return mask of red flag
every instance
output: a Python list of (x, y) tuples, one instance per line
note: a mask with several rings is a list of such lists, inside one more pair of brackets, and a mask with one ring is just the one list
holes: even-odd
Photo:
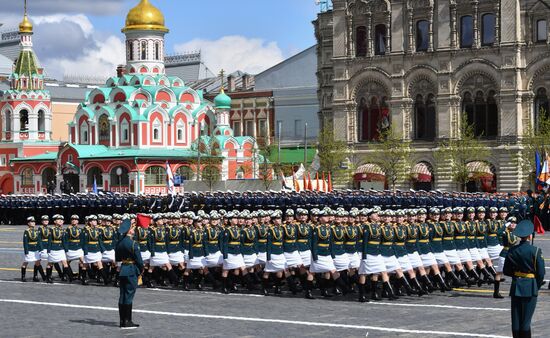
[(535, 230), (537, 234), (544, 234), (545, 232), (541, 222), (539, 218), (535, 214), (534, 220)]
[(328, 192), (332, 192), (333, 188), (332, 185), (331, 174), (329, 171), (328, 176)]
[(137, 226), (146, 229), (148, 228), (151, 222), (152, 218), (151, 216), (144, 214), (137, 214)]
[(326, 184), (325, 179), (325, 174), (323, 171), (322, 176), (322, 190), (323, 192), (327, 192)]
[(307, 189), (311, 191), (313, 190), (312, 185), (311, 177), (309, 171), (308, 173), (308, 185)]
[(295, 173), (293, 173), (293, 181), (294, 189), (296, 192), (300, 192), (300, 188), (299, 183), (295, 176)]

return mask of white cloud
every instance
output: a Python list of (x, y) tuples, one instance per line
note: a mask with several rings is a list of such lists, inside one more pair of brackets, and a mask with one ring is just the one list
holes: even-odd
[(195, 39), (185, 43), (175, 45), (174, 50), (178, 53), (201, 50), (204, 63), (216, 74), (222, 69), (229, 73), (237, 70), (241, 70), (253, 74), (258, 73), (284, 60), (282, 51), (278, 46), (276, 42), (266, 42), (265, 40), (257, 38), (248, 38), (236, 35), (234, 36), (226, 36), (216, 40)]
[(70, 22), (77, 24), (82, 30), (87, 37), (92, 33), (94, 29), (93, 25), (88, 18), (88, 17), (82, 14), (75, 15), (55, 14), (57, 15), (41, 16), (33, 16), (32, 20), (34, 24), (39, 25), (47, 23), (51, 23)]

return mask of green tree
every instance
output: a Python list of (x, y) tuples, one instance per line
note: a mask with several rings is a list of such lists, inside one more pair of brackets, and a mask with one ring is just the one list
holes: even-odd
[(331, 173), (333, 182), (339, 183), (348, 178), (347, 169), (342, 168), (342, 164), (348, 161), (348, 157), (350, 153), (350, 150), (346, 142), (337, 140), (335, 139), (333, 129), (328, 123), (325, 123), (321, 129), (318, 136), (317, 143), (318, 154), (320, 163), (320, 172), (324, 172)]
[(489, 155), (489, 148), (475, 136), (473, 124), (469, 124), (465, 112), (461, 117), (457, 138), (453, 138), (441, 142), (439, 148), (435, 153), (436, 161), (439, 166), (443, 163), (447, 163), (450, 165), (449, 172), (450, 177), (454, 182), (458, 183), (461, 190), (464, 191), (466, 185), (470, 180), (470, 172), (467, 164), (473, 161), (486, 161)]
[(536, 166), (535, 159), (535, 153), (538, 152), (543, 157), (550, 147), (550, 118), (548, 112), (545, 111), (544, 107), (540, 107), (537, 118), (537, 122), (535, 126), (529, 124), (526, 129), (523, 136), (520, 141), (521, 146), (517, 156), (523, 172), (528, 174), (528, 176), (531, 182), (535, 182), (535, 170)]
[(259, 156), (257, 156), (258, 174), (259, 178), (262, 182), (265, 190), (269, 190), (273, 183), (273, 164), (269, 160), (273, 154), (276, 149), (274, 145), (259, 144)]
[(396, 183), (400, 181), (404, 181), (409, 177), (408, 172), (412, 161), (411, 158), (411, 153), (410, 142), (403, 139), (402, 135), (395, 130), (393, 126), (382, 131), (378, 142), (373, 142), (369, 144), (369, 150), (372, 150), (369, 154), (369, 162), (379, 165), (382, 170), (385, 174), (386, 180), (393, 190), (395, 190)]

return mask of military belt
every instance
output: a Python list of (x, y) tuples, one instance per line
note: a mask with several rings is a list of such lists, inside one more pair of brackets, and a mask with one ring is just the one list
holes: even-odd
[(344, 242), (342, 241), (337, 241), (339, 242), (334, 242), (335, 245), (343, 245)]
[(462, 240), (466, 238), (466, 236), (456, 236), (455, 239), (457, 239)]
[(103, 242), (105, 243), (103, 244), (111, 244), (112, 242), (112, 240), (108, 240)]
[(296, 240), (286, 240), (283, 242), (290, 244), (296, 243)]
[(53, 240), (52, 243), (56, 244), (60, 244), (63, 242), (59, 240)]
[(535, 274), (533, 273), (515, 272), (514, 271), (514, 276), (516, 277), (532, 279), (536, 278)]
[(416, 240), (407, 240), (407, 243), (416, 243)]
[(31, 241), (33, 242), (28, 242), (29, 245), (36, 245), (37, 243), (37, 241)]
[(218, 241), (216, 240), (214, 241), (208, 241), (209, 244), (218, 244)]
[(196, 248), (200, 248), (204, 246), (201, 244), (195, 244), (191, 247)]
[(255, 244), (253, 243), (244, 243), (245, 246), (252, 246)]
[(321, 247), (328, 247), (329, 245), (330, 244), (323, 243), (319, 243), (318, 246)]
[(356, 242), (346, 242), (343, 244), (348, 245), (356, 245)]
[(381, 242), (373, 241), (369, 241), (366, 243), (373, 245), (379, 245), (380, 243)]
[(474, 236), (468, 236), (468, 239), (473, 240), (477, 238)]
[(393, 242), (382, 242), (381, 245), (388, 246), (394, 245), (393, 244)]
[(93, 245), (95, 245), (99, 243), (96, 241), (91, 241), (89, 242), (88, 243), (88, 244)]
[(139, 244), (147, 244), (147, 243), (146, 239), (145, 241), (139, 241)]
[(492, 237), (497, 237), (497, 234), (490, 234), (487, 236)]
[(237, 242), (233, 241), (235, 242), (230, 242), (227, 244), (232, 245), (240, 245), (240, 242)]
[(395, 244), (395, 245), (399, 246), (403, 246), (406, 244), (402, 242), (398, 242), (393, 244)]
[(160, 246), (165, 246), (165, 243), (162, 243), (158, 242), (160, 243), (155, 243), (155, 245)]
[(424, 240), (418, 240), (419, 243), (427, 243), (430, 241), (426, 239), (422, 239)]
[(169, 243), (169, 244), (174, 245), (176, 245), (180, 243), (179, 241), (172, 241), (170, 242)]
[(283, 245), (282, 244), (282, 242), (272, 242), (272, 245), (279, 246)]
[(74, 243), (78, 243), (81, 241), (76, 239), (72, 239), (70, 240), (69, 241), (69, 242)]
[(454, 240), (454, 238), (452, 237), (444, 237), (444, 240)]
[(309, 241), (306, 239), (298, 239), (297, 242), (302, 243), (306, 243)]
[(259, 239), (258, 242), (261, 243), (265, 243), (268, 241), (265, 239)]
[(135, 264), (135, 261), (131, 259), (124, 259), (123, 261), (122, 259), (122, 264), (128, 265), (131, 264)]
[(442, 239), (440, 238), (433, 238), (432, 241), (442, 241)]

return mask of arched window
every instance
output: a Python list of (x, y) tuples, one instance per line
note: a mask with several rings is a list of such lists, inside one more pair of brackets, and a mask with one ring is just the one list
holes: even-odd
[(181, 120), (179, 120), (176, 126), (177, 130), (177, 142), (184, 142), (185, 140), (185, 123)]
[(367, 30), (365, 26), (360, 26), (356, 28), (356, 56), (361, 57), (363, 57), (367, 55)]
[(28, 129), (29, 120), (28, 117), (28, 111), (25, 109), (24, 109), (20, 111), (20, 131), (27, 131)]
[(161, 43), (157, 42), (155, 44), (155, 60), (160, 60), (160, 44)]
[(99, 141), (108, 143), (110, 139), (110, 125), (108, 117), (105, 113), (99, 117), (98, 121), (99, 135)]
[(42, 110), (41, 109), (38, 113), (38, 131), (40, 132), (44, 132), (45, 130), (45, 112)]
[(165, 186), (166, 184), (166, 172), (164, 168), (159, 166), (154, 166), (147, 168), (145, 174), (145, 185), (161, 186)]
[(124, 119), (123, 120), (120, 126), (120, 138), (121, 142), (125, 143), (129, 142), (129, 125), (128, 120)]
[(157, 119), (155, 119), (153, 123), (153, 141), (156, 142), (160, 142), (161, 140), (161, 124), (159, 120)]
[(127, 47), (129, 54), (129, 60), (133, 61), (134, 60), (134, 56), (133, 41), (132, 42), (131, 40), (127, 42)]
[(543, 118), (549, 119), (550, 115), (549, 113), (550, 107), (546, 88), (538, 88), (535, 99), (535, 111), (534, 115), (535, 119), (535, 129), (538, 127), (540, 119)]
[(420, 140), (432, 141), (435, 137), (435, 131), (436, 127), (435, 124), (436, 116), (435, 101), (435, 97), (433, 94), (429, 94), (426, 98), (419, 94), (416, 98), (414, 106), (414, 111), (415, 139)]
[(102, 181), (102, 172), (100, 168), (98, 167), (93, 167), (88, 170), (87, 175), (87, 186), (89, 187), (93, 187), (94, 183), (94, 178), (98, 189), (103, 186)]
[(243, 167), (241, 166), (237, 169), (236, 174), (236, 179), (244, 179), (245, 177), (245, 171)]
[(147, 42), (145, 41), (141, 41), (141, 60), (146, 60), (147, 58)]
[(22, 171), (21, 176), (21, 185), (27, 187), (35, 186), (34, 185), (34, 174), (32, 168), (26, 168)]
[(12, 116), (11, 111), (7, 110), (5, 113), (5, 123), (4, 130), (7, 132), (11, 132), (12, 128)]
[(87, 122), (83, 122), (80, 127), (80, 144), (89, 144), (88, 133), (88, 124)]
[(477, 91), (473, 100), (471, 93), (467, 92), (463, 94), (463, 110), (466, 114), (468, 124), (473, 125), (474, 131), (474, 135), (478, 137), (493, 138), (497, 136), (498, 130), (498, 107), (495, 98), (495, 92), (491, 91), (486, 95), (481, 91)]
[(426, 20), (421, 20), (417, 22), (416, 27), (416, 50), (417, 52), (424, 51), (428, 51), (429, 47), (429, 22)]
[(386, 48), (387, 30), (385, 25), (384, 24), (380, 24), (375, 26), (375, 55), (384, 55), (386, 52)]
[(548, 29), (547, 20), (542, 19), (544, 20), (538, 20), (536, 23), (536, 42), (546, 42), (548, 38)]
[(461, 48), (470, 48), (473, 46), (474, 38), (473, 21), (473, 17), (471, 16), (463, 16), (460, 20), (461, 25), (460, 28), (460, 36), (461, 34), (460, 44)]
[(375, 141), (379, 140), (381, 132), (382, 132), (389, 128), (390, 121), (389, 108), (386, 102), (386, 97), (382, 96), (372, 95), (368, 101), (365, 97), (361, 98), (358, 108), (359, 121), (358, 125), (359, 141)]
[(482, 17), (482, 45), (485, 46), (489, 46), (493, 45), (495, 41), (496, 25), (496, 18), (495, 14), (491, 13), (487, 13), (489, 14), (484, 14)]
[(182, 182), (185, 181), (191, 180), (193, 177), (194, 173), (192, 169), (188, 166), (180, 166), (176, 171), (176, 175), (179, 175), (181, 178)]
[(110, 173), (110, 177), (111, 187), (119, 187), (123, 186), (125, 187), (129, 186), (129, 173), (128, 169), (124, 166), (120, 166), (113, 168)]

